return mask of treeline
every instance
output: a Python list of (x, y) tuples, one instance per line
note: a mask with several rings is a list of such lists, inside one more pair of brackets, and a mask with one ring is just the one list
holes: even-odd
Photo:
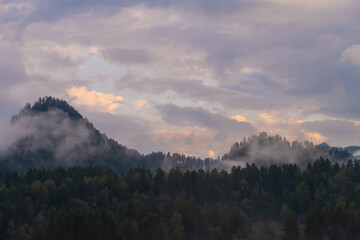
[(11, 121), (13, 122), (17, 121), (20, 117), (29, 114), (33, 114), (39, 112), (45, 112), (56, 109), (60, 109), (66, 113), (67, 113), (70, 118), (77, 119), (82, 119), (83, 117), (75, 108), (71, 106), (65, 101), (61, 99), (52, 97), (51, 96), (47, 96), (42, 98), (41, 97), (32, 105), (29, 103), (26, 104), (24, 108), (21, 109), (18, 115), (13, 116)]
[(155, 173), (145, 168), (131, 169), (125, 174), (119, 175), (99, 167), (73, 167), (68, 169), (58, 168), (51, 170), (30, 170), (25, 173), (7, 172), (0, 174), (0, 239), (39, 239), (103, 239), (238, 239), (360, 239), (360, 161), (350, 161), (340, 166), (322, 158), (307, 166), (307, 170), (301, 170), (294, 164), (264, 167), (248, 164), (244, 167), (233, 167), (230, 172), (213, 170), (206, 172), (202, 170), (184, 172), (179, 169), (173, 169), (168, 172), (158, 169)]
[(245, 162), (254, 162), (259, 165), (295, 163), (303, 169), (306, 167), (309, 162), (313, 162), (321, 157), (328, 159), (334, 162), (344, 162), (350, 159), (355, 159), (353, 155), (349, 152), (355, 152), (357, 147), (350, 148), (352, 147), (343, 148), (331, 147), (325, 143), (315, 145), (311, 142), (307, 141), (290, 141), (277, 135), (273, 136), (269, 135), (265, 132), (262, 132), (257, 135), (249, 136), (246, 140), (246, 138), (239, 142), (235, 142), (230, 149), (229, 153), (225, 154), (222, 158), (222, 160), (235, 160)]

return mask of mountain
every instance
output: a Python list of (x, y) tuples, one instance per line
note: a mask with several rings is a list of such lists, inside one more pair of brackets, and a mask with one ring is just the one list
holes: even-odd
[(0, 170), (16, 170), (24, 171), (30, 168), (38, 168), (51, 169), (57, 167), (86, 166), (99, 166), (110, 169), (116, 173), (121, 173), (126, 172), (132, 167), (144, 167), (149, 169), (154, 172), (159, 168), (169, 170), (175, 167), (185, 170), (190, 169), (200, 169), (204, 164), (202, 160), (198, 158), (186, 156), (175, 153), (171, 155), (160, 152), (154, 152), (150, 154), (144, 155), (133, 149), (129, 149), (103, 134), (97, 129), (73, 107), (63, 100), (51, 97), (42, 97), (33, 104), (27, 103), (23, 109), (16, 115), (11, 118), (11, 125), (12, 131), (17, 137), (16, 141), (9, 146), (5, 151), (0, 153)]
[(115, 141), (102, 134), (86, 119), (76, 110), (65, 101), (51, 97), (45, 97), (40, 99), (32, 105), (28, 103), (17, 115), (13, 116), (11, 120), (12, 126), (20, 136), (1, 156), (1, 166), (3, 169), (20, 170), (25, 170), (29, 168), (42, 168), (49, 169), (60, 166), (65, 167), (80, 165), (85, 166), (97, 165), (114, 170), (119, 173), (127, 171), (132, 166), (137, 166), (143, 157), (140, 153), (135, 150), (126, 148)]
[(86, 166), (99, 166), (110, 169), (117, 173), (127, 172), (132, 167), (145, 167), (154, 172), (159, 168), (166, 170), (173, 168), (178, 168), (182, 170), (194, 170), (198, 169), (211, 170), (215, 168), (229, 170), (235, 165), (244, 165), (248, 163), (255, 163), (260, 166), (274, 164), (295, 163), (304, 169), (310, 163), (321, 157), (341, 163), (353, 158), (360, 151), (360, 147), (352, 146), (345, 148), (332, 147), (325, 143), (317, 145), (307, 141), (301, 142), (295, 141), (291, 142), (279, 136), (270, 136), (265, 133), (261, 133), (234, 143), (227, 154), (220, 159), (202, 159), (181, 154), (156, 152), (144, 156), (137, 151), (120, 144), (99, 131), (73, 107), (63, 100), (51, 97), (39, 98), (33, 105), (28, 103), (19, 113), (11, 118), (11, 128), (17, 139), (4, 151), (0, 152), (0, 170), (17, 170), (24, 171), (30, 168), (38, 168), (51, 169), (57, 167)]

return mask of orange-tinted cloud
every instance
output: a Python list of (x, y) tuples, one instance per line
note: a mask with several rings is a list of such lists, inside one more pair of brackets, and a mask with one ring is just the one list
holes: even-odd
[(302, 120), (298, 120), (289, 118), (275, 118), (273, 114), (265, 113), (263, 113), (259, 115), (260, 118), (267, 123), (275, 124), (279, 123), (280, 124), (289, 124), (294, 125), (299, 124), (304, 122)]
[(123, 105), (123, 101), (124, 101), (123, 97), (105, 93), (94, 91), (88, 91), (88, 90), (85, 86), (75, 87), (74, 85), (74, 87), (67, 89), (67, 93), (72, 99), (72, 103), (76, 105), (83, 105), (94, 108), (99, 111), (104, 112), (114, 113), (115, 109)]
[(240, 115), (234, 115), (236, 116), (232, 116), (231, 119), (237, 120), (239, 122), (246, 121), (246, 118), (244, 116)]
[(306, 135), (309, 140), (315, 143), (320, 143), (325, 142), (327, 138), (316, 132), (306, 132)]
[(133, 101), (133, 105), (134, 104), (136, 109), (141, 109), (144, 105), (148, 103), (148, 100), (144, 99), (138, 99), (140, 100)]

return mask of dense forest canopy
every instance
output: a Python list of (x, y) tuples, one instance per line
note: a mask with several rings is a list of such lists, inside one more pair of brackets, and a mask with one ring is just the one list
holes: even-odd
[(267, 167), (258, 167), (254, 164), (243, 167), (233, 167), (230, 172), (224, 171), (182, 171), (174, 168), (167, 173), (160, 169), (153, 173), (145, 168), (131, 169), (125, 174), (117, 175), (110, 171), (97, 167), (44, 170), (30, 170), (26, 173), (10, 172), (0, 174), (0, 239), (104, 239), (275, 239), (360, 239), (360, 233), (360, 162), (350, 160), (344, 165), (332, 164), (329, 160), (319, 159), (302, 171), (296, 164), (274, 165)]

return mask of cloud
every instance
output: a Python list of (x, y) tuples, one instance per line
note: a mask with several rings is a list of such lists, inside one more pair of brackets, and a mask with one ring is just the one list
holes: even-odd
[(2, 89), (11, 85), (14, 85), (28, 80), (27, 74), (24, 69), (24, 62), (22, 56), (21, 49), (15, 44), (8, 43), (4, 44), (0, 44), (0, 73), (1, 85)]
[[(63, 50), (54, 44), (52, 44), (41, 42), (34, 42), (26, 44), (23, 51), (27, 57), (24, 58), (25, 64), (25, 69), (28, 76), (42, 76), (52, 80), (64, 81), (64, 80), (76, 78), (81, 67), (85, 60), (81, 57), (75, 58), (70, 54), (64, 53)], [(72, 54), (76, 54), (75, 48)], [(43, 46), (45, 43), (46, 47)]]
[(302, 125), (305, 121), (294, 118), (294, 116), (291, 116), (292, 112), (288, 113), (284, 113), (282, 110), (278, 112), (274, 111), (272, 112), (264, 112), (259, 114), (258, 118), (253, 119), (251, 122), (258, 130), (260, 132), (266, 132), (269, 134), (282, 136), (291, 141), (300, 140), (298, 141), (303, 141), (307, 140), (311, 141), (315, 143), (319, 143), (323, 142), (323, 138), (318, 134), (314, 131), (308, 131), (304, 129)]
[[(338, 0), (320, 0), (316, 1), (308, 0), (265, 0), (265, 1), (274, 3), (278, 4), (291, 5), (299, 7), (304, 7), (312, 9), (317, 9), (319, 10), (331, 8), (338, 8), (344, 6), (343, 2), (339, 2)], [(345, 0), (346, 4), (356, 3), (356, 1), (352, 0)]]
[(112, 94), (107, 94), (100, 92), (94, 91), (88, 91), (88, 89), (87, 88), (83, 86), (79, 87), (74, 86), (74, 87), (67, 89), (67, 93), (71, 99), (71, 102), (76, 105), (83, 105), (88, 106), (95, 109), (99, 111), (105, 112), (114, 113), (115, 109), (121, 106), (122, 106), (124, 99), (120, 96), (116, 96)]
[(343, 146), (341, 147), (352, 145), (358, 145), (360, 141), (360, 126), (355, 124), (354, 122), (343, 120), (323, 120), (319, 121), (306, 122), (299, 125), (309, 132), (310, 136), (316, 137), (325, 138), (330, 145), (337, 146)]
[(231, 119), (234, 119), (238, 121), (239, 122), (245, 122), (246, 120), (246, 118), (244, 116), (240, 115), (234, 115), (236, 116), (232, 116)]
[[(171, 131), (171, 138), (189, 152), (190, 142), (205, 156), (210, 148), (217, 152), (220, 147), (201, 145), (203, 140), (210, 145), (213, 140), (226, 138), (234, 140), (233, 132), (248, 127), (238, 125), (240, 120), (250, 121), (253, 128), (281, 134), (292, 139), (321, 138), (316, 133), (335, 143), (348, 135), (331, 136), (321, 131), (304, 129), (299, 119), (312, 118), (320, 114), (322, 119), (338, 117), (350, 121), (360, 117), (359, 72), (358, 44), (359, 0), (288, 1), (284, 0), (255, 1), (245, 0), (207, 1), (203, 0), (185, 1), (98, 1), (22, 0), (16, 1), (4, 0), (0, 6), (0, 52), (1, 106), (6, 106), (7, 112), (16, 112), (16, 107), (43, 95), (50, 95), (71, 97), (68, 91), (72, 92), (72, 102), (87, 109), (113, 113), (123, 104), (124, 100), (116, 97), (122, 96), (126, 99), (145, 99), (165, 106), (170, 103), (188, 107), (179, 109), (186, 117), (173, 113), (180, 120), (172, 119), (166, 112), (171, 112), (169, 108), (162, 111), (151, 110), (147, 108), (137, 111), (136, 107), (141, 107), (142, 102), (132, 102), (122, 108), (123, 117), (136, 116), (151, 125), (142, 142), (155, 147), (155, 140), (162, 142), (158, 129)], [(95, 91), (100, 84), (108, 87), (111, 96)], [(242, 110), (246, 119), (235, 115), (238, 109)], [(151, 120), (162, 118), (167, 120), (156, 122)], [(190, 117), (191, 109), (195, 110), (194, 117)], [(182, 131), (193, 132), (188, 137)], [(177, 134), (184, 136), (177, 142)], [(167, 146), (176, 151), (169, 141)], [(225, 135), (218, 134), (224, 130)], [(81, 90), (84, 96), (80, 97)]]
[(2, 153), (7, 150), (14, 143), (19, 139), (24, 136), (30, 134), (34, 132), (34, 129), (31, 129), (27, 127), (20, 125), (16, 126), (12, 124), (11, 125), (10, 119), (8, 119), (0, 118), (1, 127), (0, 132), (0, 153)]
[(360, 65), (360, 44), (355, 44), (345, 49), (342, 53), (342, 60), (351, 62), (352, 64), (356, 65)]
[(149, 141), (144, 137), (152, 131), (151, 123), (149, 120), (139, 117), (130, 116), (122, 114), (113, 114), (104, 112), (92, 111), (82, 107), (81, 112), (89, 121), (93, 123), (96, 128), (101, 132), (105, 134), (109, 137), (130, 148), (134, 148), (142, 153), (150, 153), (156, 150), (153, 145), (150, 145), (151, 141)]
[(229, 135), (231, 133), (244, 136), (252, 134), (255, 132), (255, 128), (251, 124), (247, 122), (239, 122), (219, 114), (212, 113), (202, 108), (185, 107), (181, 107), (171, 104), (167, 104), (165, 105), (158, 105), (157, 108), (163, 116), (163, 120), (167, 123), (178, 126), (198, 126), (205, 127), (212, 131), (217, 132), (215, 139), (220, 140), (225, 140)]
[(105, 58), (120, 64), (130, 65), (137, 64), (146, 63), (151, 61), (155, 59), (156, 57), (148, 51), (140, 49), (136, 49), (116, 48), (108, 48), (101, 51), (102, 54)]
[[(175, 91), (180, 97), (195, 100), (199, 95), (202, 101), (220, 103), (226, 108), (243, 108), (263, 110), (281, 108), (285, 110), (294, 105), (300, 111), (308, 111), (308, 99), (330, 98), (331, 90), (337, 88), (338, 79), (346, 70), (335, 67), (338, 62), (339, 51), (343, 51), (343, 45), (327, 39), (338, 39), (340, 43), (350, 41), (351, 36), (340, 31), (343, 23), (349, 22), (346, 13), (335, 19), (333, 10), (320, 11), (318, 15), (290, 4), (283, 6), (259, 2), (254, 5), (245, 0), (240, 5), (233, 2), (215, 3), (197, 2), (196, 5), (208, 10), (208, 5), (217, 6), (219, 11), (214, 7), (212, 13), (217, 13), (218, 18), (212, 18), (211, 12), (203, 12), (197, 8), (187, 11), (182, 10), (189, 3), (171, 2), (164, 5), (156, 2), (140, 5), (124, 5), (106, 17), (91, 10), (91, 3), (85, 3), (73, 6), (89, 13), (65, 18), (60, 24), (32, 24), (28, 29), (26, 37), (32, 32), (44, 38), (67, 43), (76, 42), (85, 45), (95, 45), (104, 51), (108, 49), (131, 50), (135, 50), (135, 58), (129, 57), (129, 62), (120, 56), (132, 53), (120, 54), (112, 53), (114, 62), (118, 59), (117, 63), (125, 69), (127, 65), (142, 65), (141, 73), (147, 77), (139, 76), (145, 81), (138, 81), (133, 84), (127, 84), (140, 93), (144, 91), (154, 93), (162, 89)], [(261, 69), (261, 75), (241, 76), (241, 74), (252, 73)], [(225, 15), (221, 14), (222, 10), (232, 6), (233, 11)], [(318, 110), (327, 104), (319, 101), (314, 101)], [(351, 4), (347, 2), (340, 12), (348, 12)], [(141, 54), (158, 56), (150, 61)], [(176, 19), (176, 21), (166, 21), (167, 24), (161, 24), (161, 19)], [(211, 86), (207, 85), (203, 78), (213, 82)], [(71, 30), (60, 26), (61, 25), (72, 25)], [(347, 26), (346, 33), (351, 32), (352, 25)], [(45, 36), (38, 31), (48, 29)], [(93, 9), (102, 6), (94, 3)], [(335, 24), (330, 30), (328, 24)], [(201, 75), (199, 69), (206, 69)], [(186, 56), (195, 56), (189, 60)], [(185, 84), (176, 83), (185, 80)], [(117, 82), (125, 82), (123, 78)], [(95, 33), (92, 29), (98, 29)]]
[[(85, 109), (80, 109), (82, 114), (88, 118), (94, 125), (98, 129), (110, 137), (131, 148), (134, 148), (145, 154), (155, 151), (186, 153), (189, 155), (194, 155), (200, 157), (209, 157), (209, 148), (220, 155), (225, 153), (231, 145), (235, 139), (242, 139), (245, 135), (239, 132), (230, 134), (233, 136), (225, 140), (216, 138), (218, 131), (201, 126), (190, 125), (188, 126), (170, 125), (163, 121), (151, 120), (137, 116), (117, 115), (106, 113), (89, 111)], [(156, 112), (154, 108), (151, 112)], [(228, 119), (231, 121), (237, 121)]]
[[(167, 129), (164, 127), (167, 126), (163, 123), (157, 126), (160, 130), (153, 129), (144, 133), (139, 136), (138, 140), (139, 144), (141, 143), (143, 149), (146, 148), (145, 152), (158, 151), (178, 153), (186, 153), (191, 156), (203, 157), (204, 158), (209, 157), (208, 152), (210, 148), (219, 153), (219, 155), (224, 154), (228, 149), (232, 142), (231, 140), (221, 141), (214, 140), (216, 133), (204, 128), (194, 127), (184, 129), (178, 127)], [(163, 127), (161, 130), (161, 126)]]
[(133, 103), (136, 109), (140, 109), (149, 102), (147, 101), (149, 100), (143, 99), (138, 99), (140, 100), (133, 101)]
[(327, 138), (316, 132), (306, 132), (306, 136), (309, 141), (313, 142), (319, 144), (317, 143), (322, 143), (326, 141)]
[(193, 101), (203, 101), (210, 105), (217, 103), (227, 108), (257, 109), (258, 110), (273, 108), (282, 108), (289, 104), (283, 101), (277, 100), (277, 96), (272, 96), (273, 102), (267, 101), (260, 96), (249, 93), (245, 91), (239, 94), (239, 91), (218, 86), (206, 85), (202, 80), (196, 79), (178, 79), (171, 77), (167, 78), (163, 77), (156, 78), (158, 77), (139, 76), (138, 74), (134, 74), (130, 72), (124, 75), (121, 79), (116, 81), (116, 85), (120, 90), (128, 88), (134, 90), (154, 94), (163, 94), (169, 92), (175, 93), (175, 95), (181, 99), (189, 99)]
[[(112, 0), (104, 1), (100, 2), (95, 0), (74, 2), (73, 1), (51, 0), (48, 1), (44, 0), (31, 0), (27, 1), (19, 1), (24, 4), (16, 4), (17, 8), (26, 4), (30, 5), (31, 9), (27, 15), (26, 21), (23, 24), (43, 21), (54, 22), (60, 19), (90, 11), (96, 9), (98, 15), (107, 15), (112, 14), (119, 9), (143, 4), (150, 7), (163, 7), (161, 8), (176, 7), (188, 10), (196, 8), (209, 13), (232, 11), (241, 7), (243, 8), (247, 6), (252, 5), (252, 1), (248, 0), (236, 1), (237, 0), (217, 1), (208, 1), (200, 0), (192, 1), (188, 0), (184, 1), (169, 1), (157, 0), (153, 1), (143, 0), (126, 1), (122, 0), (118, 1)], [(3, 1), (6, 3), (10, 1)]]
[(259, 115), (260, 119), (261, 119), (267, 123), (272, 124), (295, 124), (293, 125), (299, 124), (304, 122), (301, 120), (297, 120), (289, 118), (279, 118), (276, 116), (275, 115), (275, 111), (273, 114), (269, 113), (262, 113)]

